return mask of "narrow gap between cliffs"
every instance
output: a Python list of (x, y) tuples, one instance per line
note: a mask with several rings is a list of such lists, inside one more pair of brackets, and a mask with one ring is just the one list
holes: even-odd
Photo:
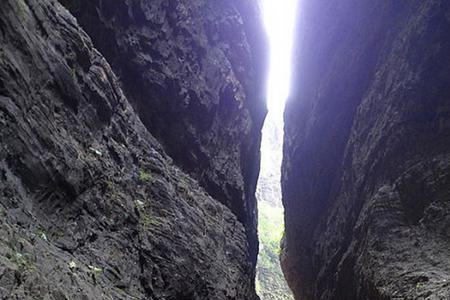
[(289, 94), (290, 84), (292, 47), (294, 35), (295, 12), (297, 11), (297, 0), (286, 0), (282, 2), (273, 0), (261, 0), (261, 3), (265, 26), (270, 46), (270, 58), (266, 97), (267, 101), (268, 113), (262, 132), (261, 155), (261, 169), (257, 188), (258, 210), (258, 228), (260, 245), (257, 265), (256, 288), (261, 300), (294, 299), (282, 274), (279, 259), (280, 243), (284, 230), (284, 212), (281, 200), (281, 172), (283, 133), (283, 118), (284, 104)]

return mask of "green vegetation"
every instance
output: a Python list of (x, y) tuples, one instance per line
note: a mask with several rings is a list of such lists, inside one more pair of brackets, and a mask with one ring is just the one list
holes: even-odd
[(154, 217), (149, 214), (150, 213), (144, 212), (141, 219), (142, 221), (142, 225), (144, 229), (144, 230), (148, 231), (149, 230), (153, 227), (157, 227), (157, 226), (161, 225), (160, 221)]
[(18, 252), (14, 252), (14, 256), (12, 258), (13, 262), (15, 262), (19, 269), (19, 270), (23, 271), (30, 270), (34, 269), (34, 267), (30, 260), (23, 254)]
[(102, 269), (98, 267), (90, 265), (89, 264), (88, 268), (93, 275), (96, 276), (100, 275), (102, 273)]
[(139, 200), (135, 200), (134, 203), (134, 207), (138, 209), (139, 210), (144, 209), (145, 207), (145, 203), (143, 201)]
[(151, 174), (147, 172), (144, 170), (140, 170), (139, 173), (139, 179), (144, 182), (147, 182), (151, 180), (152, 178)]
[(38, 235), (42, 240), (47, 241), (48, 241), (48, 239), (46, 233), (44, 231), (40, 231), (38, 234)]
[(418, 282), (416, 285), (416, 289), (421, 289), (425, 287), (425, 284), (422, 282)]
[(97, 284), (98, 277), (102, 274), (103, 270), (100, 268), (95, 266), (89, 265), (88, 267), (90, 275), (93, 280), (94, 284)]
[(260, 244), (260, 250), (258, 258), (256, 285), (258, 294), (262, 300), (292, 300), (293, 298), (282, 273), (279, 261), (280, 247), (280, 243), (284, 230), (284, 224), (283, 209), (279, 207), (275, 207), (264, 201), (260, 201), (258, 205), (259, 219), (258, 227)]
[(68, 264), (70, 270), (72, 271), (72, 272), (77, 270), (78, 266), (77, 266), (76, 262), (72, 261)]
[(24, 1), (18, 1), (17, 4), (17, 15), (21, 18), (23, 18), (24, 17), (26, 13), (27, 7)]

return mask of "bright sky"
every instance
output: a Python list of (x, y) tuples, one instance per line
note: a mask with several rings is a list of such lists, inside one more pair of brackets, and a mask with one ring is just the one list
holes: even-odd
[[(283, 131), (283, 114), (285, 102), (289, 95), (290, 87), (292, 47), (294, 36), (295, 13), (297, 9), (297, 0), (261, 0), (266, 30), (269, 38), (270, 48), (270, 62), (267, 86), (267, 104), (269, 111), (262, 132), (261, 155), (261, 166), (256, 195), (259, 203), (260, 217), (258, 227), (260, 238), (260, 249), (268, 249), (264, 242), (272, 239), (276, 233), (268, 231), (275, 229), (282, 233), (284, 226), (275, 220), (283, 220), (283, 210), (281, 202), (281, 186), (280, 182), (281, 172)], [(269, 287), (264, 284), (265, 272), (260, 272), (261, 260), (258, 258), (257, 275), (257, 282), (261, 283), (258, 294), (262, 300), (267, 299), (266, 293), (279, 298), (270, 291), (283, 291), (283, 299), (293, 299), (287, 284), (282, 288), (278, 285), (282, 279), (281, 268), (273, 266), (270, 276), (274, 286)]]
[(291, 64), (292, 50), (294, 35), (295, 20), (298, 0), (261, 0), (264, 19), (267, 34), (268, 34), (270, 46), (270, 62), (268, 79), (267, 84), (267, 104), (269, 111), (262, 132), (261, 155), (261, 165), (257, 196), (259, 200), (261, 200), (281, 205), (281, 198), (280, 173), (282, 158), (283, 130), (283, 114), (285, 103), (290, 91)]
[(269, 113), (280, 117), (284, 108), (284, 104), (289, 94), (290, 83), (292, 48), (294, 34), (295, 14), (297, 10), (297, 4), (298, 0), (262, 0), (264, 20), (270, 43), (270, 65), (267, 88), (267, 102)]

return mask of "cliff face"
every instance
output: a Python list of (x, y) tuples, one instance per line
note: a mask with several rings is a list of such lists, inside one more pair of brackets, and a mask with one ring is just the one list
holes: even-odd
[(297, 299), (445, 299), (450, 296), (450, 268), (448, 251), (450, 195), (450, 67), (448, 60), (450, 49), (450, 3), (446, 1), (330, 1), (302, 1), (299, 18), (293, 98), (287, 103), (282, 187), (286, 218), (286, 238), (282, 257), (283, 269)]
[[(131, 46), (128, 59), (121, 54), (134, 39), (149, 28), (131, 28), (127, 31), (119, 25), (127, 22), (128, 8), (121, 10), (123, 19), (113, 14), (119, 7), (112, 6), (95, 26), (100, 30), (112, 21), (129, 36), (108, 41), (115, 45), (103, 48), (117, 54), (111, 58), (121, 78), (121, 84), (112, 69), (68, 11), (55, 0), (4, 0), (0, 8), (0, 299), (256, 299), (253, 280), (254, 272), (244, 227), (238, 218), (249, 227), (253, 219), (252, 185), (257, 172), (257, 158), (247, 159), (258, 143), (257, 128), (263, 112), (256, 103), (256, 83), (242, 73), (232, 73), (230, 65), (210, 69), (196, 64), (197, 58), (183, 66), (205, 72), (229, 72), (222, 82), (214, 76), (202, 77), (193, 72), (189, 82), (179, 79), (182, 69), (153, 57), (155, 50), (137, 51)], [(157, 25), (171, 23), (143, 9), (139, 22), (149, 18)], [(245, 51), (250, 46), (243, 44), (243, 54), (229, 47), (226, 52), (249, 65)], [(225, 136), (217, 118), (236, 130)], [(199, 176), (196, 163), (208, 165), (205, 177)], [(218, 196), (237, 193), (232, 204)], [(210, 181), (217, 183), (217, 194), (205, 191), (211, 188)], [(194, 176), (194, 180), (177, 167), (178, 162)], [(206, 131), (209, 127), (216, 128), (208, 143)], [(242, 138), (234, 149), (233, 140), (238, 136)], [(202, 113), (195, 121), (192, 109)], [(177, 151), (169, 136), (179, 142)], [(199, 83), (212, 79), (207, 85), (212, 91)], [(162, 140), (163, 148), (149, 131)], [(171, 59), (189, 59), (187, 54)], [(207, 61), (212, 58), (198, 49)], [(219, 169), (219, 162), (231, 164)], [(166, 154), (165, 149), (175, 157), (174, 161)], [(164, 67), (166, 77), (157, 72)], [(231, 207), (227, 209), (214, 196)], [(171, 109), (187, 113), (177, 115)], [(152, 41), (156, 48), (165, 46)], [(224, 154), (234, 154), (225, 161)], [(219, 53), (216, 59), (223, 59), (223, 53)], [(157, 64), (145, 69), (146, 64)]]
[(263, 102), (264, 46), (262, 30), (256, 1), (186, 0), (173, 1), (161, 0), (108, 1), (60, 0), (70, 9), (93, 40), (94, 44), (111, 64), (113, 69), (119, 76), (125, 92), (146, 127), (162, 144), (165, 150), (179, 166), (198, 180), (208, 193), (231, 209), (247, 229), (252, 261), (256, 262), (257, 249), (255, 193), (259, 164), (260, 133), (265, 112)]

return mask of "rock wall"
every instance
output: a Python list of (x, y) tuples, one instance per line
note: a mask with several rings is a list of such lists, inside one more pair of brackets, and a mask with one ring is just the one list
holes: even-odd
[[(188, 126), (182, 114), (176, 118), (170, 110), (164, 114), (161, 109), (172, 109), (165, 101), (174, 101), (184, 95), (188, 108), (192, 105), (204, 113), (197, 123), (179, 130), (178, 148), (186, 157), (190, 154), (206, 164), (211, 155), (196, 156), (201, 144), (195, 138), (192, 142), (196, 147), (185, 144), (188, 135), (217, 121), (204, 106), (208, 107), (237, 127), (227, 139), (221, 140), (222, 136), (212, 135), (212, 144), (224, 143), (224, 148), (216, 150), (224, 155), (233, 138), (241, 132), (246, 133), (229, 162), (231, 167), (223, 169), (224, 174), (234, 173), (236, 177), (224, 178), (217, 185), (229, 180), (230, 189), (246, 194), (235, 199), (250, 220), (251, 192), (252, 181), (257, 172), (257, 154), (251, 162), (246, 156), (258, 143), (258, 135), (253, 136), (259, 121), (251, 117), (261, 115), (250, 109), (251, 105), (257, 106), (255, 97), (247, 104), (246, 93), (252, 91), (253, 83), (245, 83), (244, 69), (239, 75), (244, 79), (241, 85), (237, 75), (228, 74), (229, 82), (221, 89), (210, 82), (211, 89), (216, 88), (226, 95), (219, 99), (198, 97), (199, 91), (183, 88), (175, 73), (163, 79), (152, 68), (136, 70), (127, 74), (124, 69), (138, 65), (125, 65), (119, 70), (120, 81), (106, 60), (94, 47), (90, 38), (80, 27), (74, 17), (55, 0), (4, 0), (0, 6), (0, 277), (0, 299), (257, 299), (254, 290), (254, 269), (245, 231), (234, 206), (230, 205), (234, 212), (212, 197), (217, 195), (205, 191), (206, 184), (200, 184), (176, 166), (180, 158), (175, 155), (175, 162), (164, 152), (175, 153), (164, 137), (162, 147), (149, 130), (159, 138), (163, 136), (163, 126), (154, 124), (140, 114), (151, 114), (137, 99), (139, 95), (161, 96), (160, 101), (148, 106), (158, 112), (155, 123), (165, 122), (170, 133), (176, 126)], [(155, 69), (171, 67), (150, 56), (153, 51), (130, 54), (128, 60), (157, 60)], [(199, 99), (221, 102), (202, 106)], [(214, 171), (215, 161), (207, 171), (218, 176)], [(143, 80), (151, 75), (155, 76), (154, 82)], [(194, 177), (203, 178), (189, 168)], [(152, 20), (159, 22), (160, 18), (153, 15)], [(121, 43), (126, 41), (119, 39), (110, 43)], [(192, 80), (205, 80), (192, 75)], [(134, 81), (134, 92), (129, 83)]]
[(301, 2), (298, 30), (293, 94), (287, 105), (282, 183), (283, 200), (286, 211), (286, 235), (282, 260), (284, 272), (297, 299), (446, 299), (450, 297), (449, 230), (450, 212), (450, 64), (447, 57), (450, 52), (450, 2), (441, 0), (401, 1), (318, 0)]
[(162, 144), (165, 150), (181, 168), (196, 178), (209, 194), (231, 209), (247, 229), (252, 261), (256, 263), (257, 247), (255, 193), (259, 164), (259, 153), (262, 123), (265, 115), (264, 92), (265, 51), (262, 28), (256, 0), (244, 0), (225, 1), (219, 0), (157, 0), (110, 1), (60, 0), (70, 9), (93, 40), (94, 44), (111, 64), (113, 69), (119, 76), (125, 92), (147, 128)]

